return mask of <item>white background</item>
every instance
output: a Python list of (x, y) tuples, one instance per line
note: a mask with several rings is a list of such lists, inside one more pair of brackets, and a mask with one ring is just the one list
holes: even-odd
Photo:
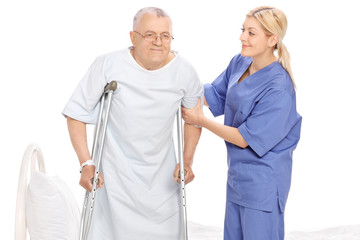
[[(56, 1), (48, 0), (27, 1), (13, 0), (0, 2), (0, 101), (1, 107), (0, 130), (1, 181), (0, 228), (1, 239), (13, 239), (18, 177), (23, 154), (28, 144), (34, 142), (40, 145), (44, 153), (48, 175), (58, 175), (69, 185), (80, 204), (84, 193), (78, 185), (78, 163), (69, 140), (65, 119), (61, 115), (62, 109), (78, 83), (96, 56), (130, 46), (129, 33), (132, 29), (132, 18), (138, 9), (148, 6), (159, 6), (172, 15), (174, 40), (173, 47), (193, 64), (203, 83), (211, 82), (225, 69), (232, 57), (242, 49), (239, 38), (245, 14), (255, 7), (262, 5), (276, 6), (284, 11), (288, 18), (288, 31), (284, 41), (292, 57), (292, 66), (297, 86), (297, 110), (303, 117), (301, 140), (294, 154), (292, 185), (286, 211), (286, 231), (315, 229), (360, 223), (360, 158), (358, 152), (360, 147), (359, 86), (359, 68), (360, 42), (358, 26), (360, 13), (353, 0), (333, 1), (259, 1), (255, 0), (203, 1), (184, 0), (180, 1), (155, 0), (151, 1), (71, 0)], [(193, 166), (197, 179), (187, 186), (188, 220), (201, 224), (222, 227), (224, 216), (226, 173), (226, 153), (223, 141), (204, 129)], [(210, 117), (209, 110), (204, 111)]]

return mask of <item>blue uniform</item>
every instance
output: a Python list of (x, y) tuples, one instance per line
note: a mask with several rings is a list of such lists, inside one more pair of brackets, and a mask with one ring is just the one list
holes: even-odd
[[(249, 145), (245, 148), (241, 148), (226, 141), (227, 151), (228, 172), (227, 189), (227, 208), (234, 205), (244, 208), (270, 213), (275, 212), (281, 217), (284, 210), (291, 182), (292, 154), (300, 138), (301, 117), (296, 110), (296, 97), (294, 87), (289, 75), (279, 62), (275, 62), (247, 77), (239, 83), (240, 78), (252, 62), (252, 58), (239, 55), (234, 57), (225, 71), (211, 84), (205, 84), (205, 97), (214, 116), (224, 115), (224, 124), (232, 127), (236, 127)], [(246, 228), (266, 228), (267, 221), (264, 221), (261, 227), (261, 221), (254, 225), (250, 224)], [(232, 214), (226, 214), (225, 225), (230, 219)], [(261, 237), (252, 239), (276, 239), (270, 236), (266, 238)], [(238, 235), (235, 239), (243, 239)], [(246, 224), (242, 222), (238, 224)]]

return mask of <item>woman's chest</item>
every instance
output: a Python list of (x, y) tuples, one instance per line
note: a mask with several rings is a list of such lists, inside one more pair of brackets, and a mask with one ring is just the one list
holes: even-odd
[(229, 123), (234, 126), (240, 125), (242, 123), (250, 116), (254, 109), (261, 100), (265, 92), (265, 90), (262, 85), (256, 85), (251, 82), (253, 76), (249, 76), (242, 81), (238, 82), (238, 76), (234, 76), (234, 78), (230, 83), (227, 91), (225, 109), (225, 115), (229, 115), (230, 119), (228, 118)]

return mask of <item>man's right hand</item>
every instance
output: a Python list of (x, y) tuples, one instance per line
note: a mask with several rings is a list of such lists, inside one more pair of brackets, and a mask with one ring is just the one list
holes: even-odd
[[(90, 192), (92, 191), (94, 174), (95, 172), (95, 166), (91, 165), (87, 165), (82, 168), (82, 170), (79, 184), (85, 189)], [(100, 172), (99, 175), (99, 181), (97, 187), (98, 188), (102, 188), (104, 183), (104, 180)]]

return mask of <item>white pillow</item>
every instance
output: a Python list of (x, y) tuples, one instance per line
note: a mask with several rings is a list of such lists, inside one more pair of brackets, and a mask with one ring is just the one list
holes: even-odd
[[(78, 240), (80, 227), (80, 211), (75, 199), (70, 190), (62, 180), (57, 176), (46, 176), (45, 166), (42, 153), (38, 145), (34, 144), (30, 144), (24, 154), (20, 171), (19, 178), (16, 209), (15, 240), (26, 240), (28, 232), (31, 240)], [(36, 170), (36, 161), (38, 166), (38, 170)], [(31, 162), (31, 169), (28, 168)], [(28, 175), (31, 177), (28, 182)]]
[(66, 185), (58, 176), (48, 176), (40, 172), (35, 172), (32, 176), (29, 183), (26, 196), (26, 220), (29, 234), (32, 240), (75, 240), (79, 239), (80, 215), (79, 209), (74, 198), (71, 194), (71, 190)]

